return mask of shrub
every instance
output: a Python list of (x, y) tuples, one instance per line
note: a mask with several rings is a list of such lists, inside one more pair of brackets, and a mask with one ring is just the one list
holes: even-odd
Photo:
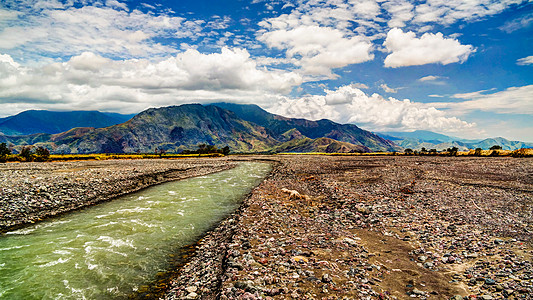
[(49, 160), (50, 156), (50, 151), (47, 149), (43, 147), (37, 147), (39, 148), (35, 149), (35, 160), (38, 161), (45, 161)]
[(19, 154), (19, 158), (20, 156), (23, 160), (24, 161), (28, 162), (33, 161), (33, 159), (32, 146), (26, 146), (22, 148)]

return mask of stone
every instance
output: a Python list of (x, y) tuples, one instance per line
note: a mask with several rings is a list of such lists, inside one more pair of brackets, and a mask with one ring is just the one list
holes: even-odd
[(415, 288), (412, 290), (412, 294), (419, 295), (424, 295), (427, 294), (423, 291), (419, 290)]
[(293, 256), (291, 259), (296, 262), (300, 263), (301, 262), (308, 263), (308, 258), (303, 256)]
[(342, 240), (342, 241), (352, 246), (356, 246), (357, 244), (357, 242), (353, 239), (347, 237)]
[(188, 294), (185, 298), (186, 299), (196, 299), (198, 298), (198, 294), (194, 292), (192, 292)]
[(190, 293), (193, 293), (197, 291), (197, 287), (195, 286), (190, 286), (185, 289), (185, 290)]

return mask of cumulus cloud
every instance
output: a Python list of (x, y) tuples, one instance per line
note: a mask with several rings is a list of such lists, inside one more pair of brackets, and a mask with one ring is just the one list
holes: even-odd
[(434, 107), (408, 100), (400, 100), (393, 98), (385, 98), (377, 94), (369, 95), (352, 86), (343, 86), (335, 90), (326, 90), (326, 95), (315, 95), (294, 99), (284, 98), (272, 111), (279, 114), (287, 116), (314, 119), (328, 118), (343, 123), (354, 123), (373, 130), (387, 130), (400, 128), (404, 130), (427, 129), (445, 132), (452, 132), (468, 130), (475, 130), (475, 124), (466, 122), (439, 110)]
[(139, 111), (148, 107), (176, 104), (188, 102), (204, 102), (224, 100), (261, 102), (269, 94), (289, 93), (292, 88), (302, 83), (301, 77), (295, 73), (258, 67), (246, 50), (223, 48), (220, 53), (205, 54), (193, 49), (187, 50), (169, 58), (153, 61), (145, 59), (111, 60), (90, 52), (85, 52), (63, 63), (54, 63), (39, 67), (25, 67), (18, 64), (8, 55), (0, 55), (0, 102), (6, 114), (10, 110), (16, 110), (25, 105), (31, 108), (97, 109), (124, 111)]
[(177, 49), (170, 44), (159, 42), (165, 39), (184, 39), (188, 41), (194, 41), (206, 36), (214, 37), (223, 34), (220, 32), (228, 27), (231, 20), (227, 17), (215, 17), (210, 20), (198, 20), (175, 16), (172, 12), (165, 12), (164, 10), (143, 12), (136, 9), (130, 10), (125, 2), (115, 0), (99, 1), (90, 1), (86, 0), (81, 7), (72, 2), (58, 3), (54, 6), (45, 1), (38, 1), (27, 6), (17, 5), (20, 11), (16, 12), (4, 10), (0, 10), (0, 50), (18, 56), (22, 59), (29, 56), (68, 57), (89, 51), (110, 57), (129, 58), (135, 57), (142, 58), (179, 53)]
[(264, 33), (258, 39), (264, 42), (270, 47), (285, 50), (288, 58), (297, 58), (296, 65), (300, 66), (305, 74), (332, 76), (331, 69), (339, 68), (352, 64), (364, 62), (373, 59), (373, 54), (370, 53), (372, 49), (372, 44), (357, 36), (348, 37), (339, 30), (327, 27), (311, 26), (300, 26), (290, 30), (282, 29)]
[(517, 64), (520, 65), (529, 65), (533, 64), (533, 56), (527, 56), (529, 57), (525, 57), (517, 60)]
[(394, 68), (399, 67), (429, 64), (432, 63), (440, 63), (444, 65), (457, 62), (464, 62), (474, 50), (473, 46), (469, 45), (461, 45), (458, 40), (444, 38), (442, 33), (426, 33), (419, 38), (417, 38), (415, 33), (410, 31), (404, 33), (400, 28), (394, 28), (389, 31), (386, 39), (383, 45), (386, 47), (388, 52), (392, 52), (386, 58), (384, 63), (385, 67), (390, 67)]

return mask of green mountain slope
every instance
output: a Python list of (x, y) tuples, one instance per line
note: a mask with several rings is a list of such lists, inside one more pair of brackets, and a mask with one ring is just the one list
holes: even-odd
[(52, 138), (55, 144), (68, 144), (74, 153), (119, 153), (152, 152), (159, 150), (163, 150), (167, 152), (179, 152), (186, 149), (195, 149), (198, 144), (204, 143), (219, 146), (228, 146), (234, 151), (245, 152), (262, 151), (275, 145), (277, 141), (270, 137), (263, 128), (240, 119), (233, 113), (214, 106), (204, 106), (197, 104), (175, 106), (145, 110), (127, 122), (106, 128), (93, 129), (78, 137), (70, 134), (57, 135)]
[(288, 131), (295, 129), (304, 136), (312, 139), (323, 138), (328, 138), (342, 142), (346, 142), (351, 144), (364, 146), (374, 151), (397, 151), (402, 149), (390, 141), (378, 136), (368, 131), (361, 129), (355, 125), (351, 124), (340, 124), (325, 119), (316, 121), (312, 121), (304, 119), (288, 118), (269, 113), (256, 105), (243, 105), (227, 103), (217, 103), (213, 105), (235, 112), (236, 115), (245, 120), (257, 124), (266, 128), (268, 132), (277, 139), (283, 141), (282, 135)]
[(256, 106), (242, 105), (232, 105), (234, 112), (215, 105), (186, 104), (186, 105), (147, 109), (124, 123), (103, 128), (81, 127), (55, 134), (37, 134), (21, 136), (11, 136), (0, 135), (0, 140), (17, 145), (38, 144), (58, 153), (141, 153), (162, 151), (176, 153), (186, 150), (194, 150), (200, 144), (208, 144), (220, 147), (229, 146), (232, 152), (356, 152), (385, 151), (399, 148), (391, 142), (361, 129), (354, 125), (341, 125), (328, 120), (312, 121), (301, 119), (290, 119), (268, 113)]

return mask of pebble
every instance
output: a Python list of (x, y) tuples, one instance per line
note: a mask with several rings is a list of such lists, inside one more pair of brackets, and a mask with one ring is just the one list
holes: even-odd
[[(385, 288), (389, 274), (406, 274), (416, 279), (416, 283), (401, 285), (409, 291), (409, 297), (464, 299), (453, 290), (460, 285), (472, 299), (488, 296), (498, 299), (505, 297), (531, 294), (531, 276), (533, 269), (529, 258), (531, 253), (532, 207), (527, 205), (533, 185), (525, 170), (533, 170), (533, 160), (490, 158), (480, 160), (471, 158), (391, 157), (279, 156), (261, 158), (275, 160), (273, 173), (255, 189), (231, 219), (202, 239), (200, 248), (173, 283), (173, 287), (166, 299), (179, 299), (188, 293), (182, 288), (199, 283), (202, 298), (239, 299), (250, 298), (265, 299), (269, 297), (311, 299), (393, 299), (391, 295), (400, 291)], [(391, 269), (381, 253), (364, 248), (364, 237), (350, 230), (365, 230), (398, 240), (414, 249), (401, 253), (394, 249), (394, 256), (410, 257), (415, 269), (418, 265), (445, 277), (446, 289), (420, 288), (420, 270)], [(300, 197), (292, 197), (281, 189), (298, 192)], [(399, 190), (408, 185), (412, 193), (404, 193)]]

